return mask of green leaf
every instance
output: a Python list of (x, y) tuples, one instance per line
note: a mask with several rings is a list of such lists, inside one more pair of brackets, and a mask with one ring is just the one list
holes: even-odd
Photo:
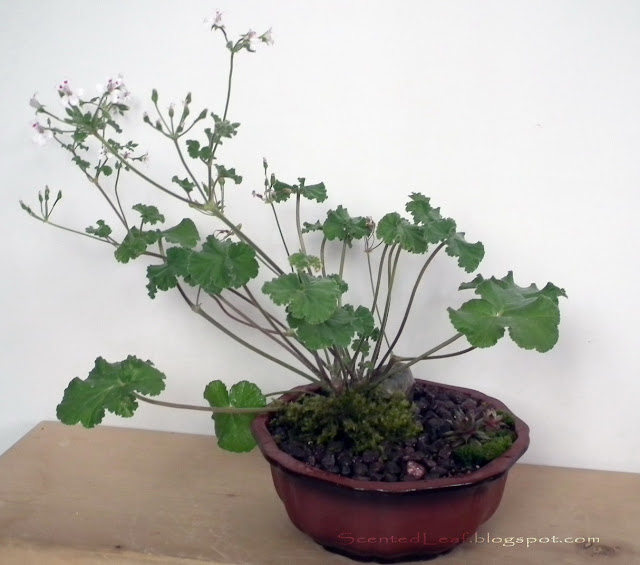
[(258, 265), (253, 248), (244, 242), (232, 242), (228, 240), (221, 241), (210, 235), (206, 239), (201, 251), (191, 253), (188, 264), (188, 272), (193, 282), (212, 294), (219, 294), (223, 289), (240, 287), (258, 275)]
[(175, 174), (172, 178), (172, 182), (177, 184), (188, 194), (194, 189), (196, 185), (186, 177), (184, 179), (180, 179)]
[(366, 307), (360, 306), (355, 310), (351, 305), (344, 305), (334, 311), (331, 317), (327, 320), (318, 324), (312, 324), (299, 320), (293, 320), (289, 317), (290, 325), (296, 329), (298, 339), (308, 348), (314, 350), (335, 346), (348, 347), (355, 334), (370, 335), (374, 328), (374, 322), (372, 314)]
[(147, 274), (148, 282), (147, 287), (149, 296), (154, 299), (158, 290), (166, 291), (177, 286), (179, 276), (183, 277), (188, 284), (193, 284), (188, 273), (188, 263), (192, 251), (181, 247), (171, 247), (166, 252), (166, 262), (159, 265), (151, 265), (147, 267)]
[(320, 221), (316, 221), (316, 222), (312, 224), (307, 222), (303, 222), (303, 226), (302, 233), (308, 233), (314, 231), (321, 231), (323, 227), (322, 223)]
[(148, 246), (158, 241), (161, 236), (161, 232), (155, 231), (143, 231), (136, 228), (131, 228), (117, 249), (115, 250), (114, 255), (119, 262), (126, 263), (130, 260), (138, 257), (144, 253)]
[(219, 178), (228, 178), (234, 181), (235, 184), (240, 184), (243, 177), (237, 174), (234, 168), (228, 169), (221, 165), (215, 165)]
[(327, 214), (327, 218), (323, 225), (323, 233), (328, 240), (336, 240), (345, 241), (350, 245), (353, 240), (369, 236), (372, 230), (369, 221), (363, 217), (351, 217), (348, 213), (347, 209), (342, 206), (338, 206), (336, 210), (330, 210)]
[(484, 245), (480, 242), (470, 243), (465, 240), (463, 231), (451, 235), (447, 241), (446, 248), (446, 253), (450, 256), (458, 258), (458, 265), (463, 268), (466, 272), (472, 272), (477, 269), (484, 256)]
[(157, 223), (163, 223), (165, 219), (164, 215), (160, 214), (156, 206), (151, 206), (138, 203), (131, 208), (140, 213), (141, 217), (143, 223), (147, 223), (151, 225), (155, 225)]
[(291, 195), (296, 192), (296, 187), (280, 181), (276, 180), (271, 187), (271, 196), (274, 202), (282, 202), (288, 200)]
[(102, 165), (104, 166), (100, 167), (100, 171), (106, 176), (110, 176), (113, 172), (113, 168), (107, 165)]
[(194, 159), (195, 159), (199, 158), (200, 150), (200, 143), (196, 140), (187, 140), (186, 142), (187, 146), (187, 150), (190, 157)]
[(439, 208), (433, 208), (430, 203), (430, 199), (419, 193), (414, 193), (410, 195), (410, 201), (405, 208), (412, 216), (415, 223), (424, 226), (424, 235), (428, 243), (438, 243), (448, 238), (456, 230), (456, 223), (450, 218), (442, 218)]
[(411, 223), (395, 212), (385, 215), (380, 221), (377, 228), (377, 237), (382, 240), (385, 244), (390, 245), (398, 244), (403, 249), (413, 253), (425, 253), (427, 248), (428, 244), (425, 234), (425, 228)]
[(192, 248), (196, 246), (200, 238), (198, 231), (193, 221), (188, 218), (184, 218), (179, 224), (162, 232), (163, 235), (168, 242), (177, 244), (185, 247)]
[[(209, 383), (205, 388), (204, 397), (213, 408), (260, 408), (266, 406), (266, 398), (255, 384), (246, 381), (242, 381), (232, 386), (229, 393), (223, 381), (217, 380)], [(251, 423), (257, 414), (253, 413), (245, 414), (228, 414), (214, 413), (212, 417), (215, 423), (215, 433), (217, 437), (219, 446), (223, 449), (234, 452), (246, 452), (251, 450), (256, 444), (250, 429)]]
[(324, 183), (319, 183), (312, 185), (305, 186), (303, 181), (301, 184), (300, 192), (301, 196), (311, 200), (314, 200), (320, 203), (327, 199), (327, 192)]
[(335, 280), (327, 277), (315, 277), (302, 273), (282, 275), (264, 284), (262, 288), (263, 293), (269, 295), (275, 304), (282, 305), (287, 305), (290, 313), (295, 317), (311, 324), (316, 324), (329, 319), (337, 307), (337, 301), (342, 293), (341, 288)]
[(289, 258), (289, 262), (292, 267), (299, 271), (305, 270), (309, 268), (313, 269), (317, 271), (322, 268), (322, 263), (318, 257), (299, 252), (292, 254)]
[(107, 410), (119, 416), (131, 417), (138, 406), (134, 393), (154, 396), (159, 394), (164, 388), (165, 375), (153, 367), (151, 361), (142, 361), (132, 355), (122, 361), (111, 364), (100, 357), (96, 359), (94, 368), (85, 380), (74, 378), (69, 384), (57, 409), (57, 416), (62, 423), (70, 425), (79, 423), (88, 428), (93, 427), (101, 422)]
[(489, 347), (495, 345), (508, 329), (511, 338), (519, 347), (545, 352), (551, 349), (557, 342), (560, 317), (558, 302), (560, 296), (566, 297), (566, 292), (549, 282), (543, 289), (539, 289), (533, 284), (528, 287), (520, 287), (514, 283), (513, 273), (509, 272), (503, 279), (484, 279), (480, 276), (460, 288), (474, 288), (480, 299), (473, 299), (463, 304), (458, 310), (448, 309), (450, 319), (456, 330), (464, 334), (471, 345), (478, 347)]
[(112, 233), (112, 229), (102, 220), (96, 221), (97, 227), (88, 226), (85, 230), (86, 233), (94, 235), (101, 238), (106, 238)]

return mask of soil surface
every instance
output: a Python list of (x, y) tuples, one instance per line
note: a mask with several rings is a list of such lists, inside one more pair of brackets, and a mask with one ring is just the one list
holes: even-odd
[(455, 457), (449, 441), (444, 435), (453, 428), (454, 411), (459, 410), (465, 414), (480, 417), (490, 406), (463, 393), (441, 389), (434, 385), (416, 382), (412, 400), (419, 410), (419, 417), (424, 429), (423, 434), (413, 440), (400, 444), (382, 446), (382, 453), (370, 451), (356, 456), (340, 441), (333, 442), (326, 446), (310, 445), (296, 439), (294, 430), (269, 423), (268, 428), (280, 449), (297, 459), (322, 470), (359, 480), (392, 482), (462, 476), (478, 469), (480, 465), (468, 466)]

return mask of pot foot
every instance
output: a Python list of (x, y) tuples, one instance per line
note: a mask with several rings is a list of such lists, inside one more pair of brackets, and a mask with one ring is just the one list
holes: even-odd
[(332, 547), (323, 545), (322, 547), (328, 551), (348, 558), (354, 561), (365, 563), (377, 563), (384, 564), (407, 563), (432, 560), (451, 552), (455, 547), (446, 550), (439, 553), (433, 554), (420, 555), (413, 557), (385, 558), (359, 556), (348, 552), (340, 548)]

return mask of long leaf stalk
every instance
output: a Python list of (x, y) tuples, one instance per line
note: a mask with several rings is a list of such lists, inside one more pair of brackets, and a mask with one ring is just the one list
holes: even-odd
[(425, 262), (419, 273), (413, 286), (412, 291), (399, 328), (387, 351), (381, 359), (376, 369), (380, 371), (386, 360), (391, 354), (393, 349), (398, 342), (403, 332), (409, 316), (417, 290), (426, 271), (429, 266), (438, 253), (447, 243), (443, 242), (438, 245)]

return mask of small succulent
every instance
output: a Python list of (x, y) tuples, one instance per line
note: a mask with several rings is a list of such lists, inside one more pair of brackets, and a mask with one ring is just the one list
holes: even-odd
[(453, 419), (452, 421), (453, 429), (444, 434), (445, 438), (449, 441), (452, 448), (470, 444), (479, 445), (484, 441), (488, 441), (490, 437), (487, 433), (484, 417), (478, 418), (474, 412), (466, 413), (459, 409), (456, 409), (453, 414)]

